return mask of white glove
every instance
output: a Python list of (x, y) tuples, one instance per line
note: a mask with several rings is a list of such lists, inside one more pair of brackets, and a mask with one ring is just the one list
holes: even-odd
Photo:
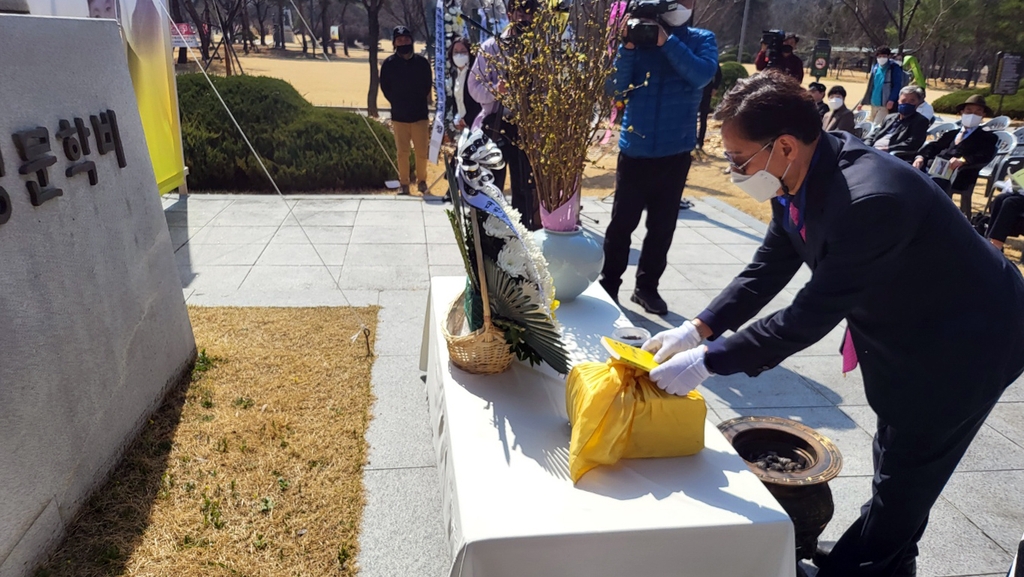
[(701, 344), (703, 340), (694, 324), (690, 321), (685, 321), (682, 325), (676, 328), (661, 332), (646, 341), (642, 347), (642, 349), (653, 354), (655, 362), (662, 363), (677, 354), (694, 348)]
[(668, 393), (683, 396), (705, 381), (710, 375), (704, 361), (707, 350), (705, 346), (699, 346), (676, 355), (650, 372), (650, 378), (658, 387)]

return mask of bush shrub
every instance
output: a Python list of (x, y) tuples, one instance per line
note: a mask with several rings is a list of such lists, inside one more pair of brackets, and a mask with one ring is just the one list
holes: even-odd
[(712, 108), (716, 107), (724, 94), (728, 92), (736, 83), (739, 79), (748, 77), (749, 75), (745, 67), (740, 63), (728, 61), (720, 63), (722, 70), (722, 82), (715, 96), (712, 100)]
[[(962, 103), (971, 95), (980, 94), (984, 96), (989, 107), (996, 111), (999, 107), (999, 96), (991, 94), (990, 88), (983, 88), (979, 89), (970, 89), (957, 91), (936, 99), (932, 104), (936, 113), (956, 114), (956, 106)], [(1003, 101), (1001, 114), (1017, 120), (1024, 120), (1024, 89), (1015, 95), (1005, 96)]]
[[(282, 191), (308, 191), (380, 187), (386, 179), (395, 178), (394, 172), (363, 119), (352, 113), (314, 107), (287, 82), (274, 78), (247, 76), (213, 77), (213, 82), (278, 184)], [(178, 88), (184, 150), (190, 188), (205, 189), (272, 192), (273, 188), (201, 73), (178, 76)], [(372, 120), (370, 125), (393, 159), (395, 153), (394, 140), (389, 130)]]

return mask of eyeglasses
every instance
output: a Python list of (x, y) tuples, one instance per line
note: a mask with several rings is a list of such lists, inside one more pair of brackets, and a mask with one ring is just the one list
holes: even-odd
[(724, 152), (724, 156), (729, 163), (729, 167), (732, 172), (742, 172), (746, 165), (747, 165), (759, 154), (774, 144), (777, 139), (772, 139), (756, 152), (749, 157), (746, 161), (739, 163), (737, 161), (729, 152)]

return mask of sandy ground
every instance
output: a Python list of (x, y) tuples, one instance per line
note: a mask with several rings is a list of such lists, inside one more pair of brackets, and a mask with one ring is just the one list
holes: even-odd
[[(329, 55), (327, 61), (322, 57), (303, 56), (299, 47), (292, 44), (286, 52), (264, 49), (258, 54), (240, 55), (241, 65), (247, 74), (271, 76), (289, 81), (312, 103), (320, 106), (367, 107), (369, 81), (368, 51), (351, 49), (348, 58), (340, 52), (336, 55)], [(866, 89), (866, 74), (856, 71), (844, 71), (838, 80), (833, 75), (822, 80), (828, 89), (839, 83), (845, 88), (851, 100), (859, 99)], [(930, 101), (949, 93), (948, 89), (935, 86), (928, 89), (928, 97)], [(390, 46), (383, 42), (380, 57), (381, 61), (391, 54)], [(387, 101), (379, 94), (377, 106), (388, 107)], [(808, 74), (804, 79), (806, 84), (814, 80)], [(753, 65), (746, 66), (750, 74), (755, 72)]]
[[(290, 45), (286, 52), (264, 49), (258, 54), (240, 55), (242, 66), (247, 74), (265, 75), (287, 80), (314, 105), (365, 108), (369, 84), (368, 51), (352, 49), (348, 58), (341, 53), (324, 58), (302, 55), (300, 46)], [(709, 129), (704, 154), (695, 155), (684, 195), (697, 198), (708, 196), (717, 198), (766, 222), (770, 217), (769, 205), (755, 202), (729, 183), (727, 174), (722, 174), (726, 164), (722, 154), (717, 124), (713, 122)], [(585, 170), (584, 196), (608, 197), (613, 193), (617, 138), (611, 138), (612, 145), (594, 148), (590, 159), (595, 162)], [(822, 80), (828, 89), (839, 83), (847, 90), (849, 100), (856, 102), (863, 94), (867, 84), (866, 73), (857, 71), (843, 71), (837, 80), (833, 75)], [(442, 166), (429, 166), (428, 183), (434, 184), (430, 192), (439, 195), (445, 194), (446, 182), (438, 179), (443, 173)], [(928, 88), (928, 100), (932, 101), (958, 88), (934, 85)], [(985, 200), (980, 186), (975, 195), (975, 209), (981, 211)], [(1012, 241), (1007, 251), (1016, 260), (1019, 256), (1016, 242)], [(382, 43), (381, 61), (391, 53), (389, 43)], [(388, 103), (382, 96), (378, 96), (378, 107), (387, 107)], [(814, 77), (806, 75), (805, 84), (812, 82)], [(755, 73), (753, 65), (745, 65), (750, 73)], [(381, 189), (381, 193), (394, 192)]]

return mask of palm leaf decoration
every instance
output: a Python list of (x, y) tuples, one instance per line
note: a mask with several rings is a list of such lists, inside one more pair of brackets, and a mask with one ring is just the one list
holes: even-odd
[(520, 283), (506, 273), (490, 259), (483, 261), (491, 301), (492, 314), (499, 319), (503, 319), (515, 324), (518, 334), (524, 343), (560, 374), (567, 374), (569, 370), (567, 352), (564, 347), (559, 330), (548, 314), (525, 294)]

